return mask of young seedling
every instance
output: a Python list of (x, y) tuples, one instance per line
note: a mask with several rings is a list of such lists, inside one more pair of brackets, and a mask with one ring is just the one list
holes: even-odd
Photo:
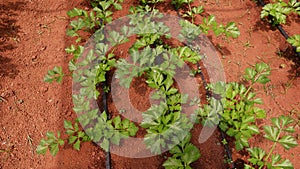
[(47, 132), (46, 135), (47, 138), (41, 140), (39, 145), (38, 145), (36, 150), (38, 154), (46, 154), (47, 150), (49, 149), (51, 154), (54, 156), (56, 155), (59, 150), (59, 146), (61, 146), (65, 144), (64, 140), (60, 138), (60, 133), (58, 130), (57, 135), (57, 136), (52, 132)]
[(64, 76), (65, 76), (62, 70), (62, 67), (56, 66), (51, 70), (48, 70), (48, 72), (44, 79), (44, 81), (50, 83), (54, 81), (59, 82), (57, 83), (61, 83)]

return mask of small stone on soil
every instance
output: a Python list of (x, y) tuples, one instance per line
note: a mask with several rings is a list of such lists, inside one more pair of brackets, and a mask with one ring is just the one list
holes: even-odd
[(284, 64), (279, 64), (281, 65), (278, 67), (282, 69), (286, 67), (286, 65)]

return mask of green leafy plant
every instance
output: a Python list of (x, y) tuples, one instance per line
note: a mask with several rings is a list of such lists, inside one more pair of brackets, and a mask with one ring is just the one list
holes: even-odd
[(163, 166), (167, 169), (175, 169), (173, 168), (180, 169), (192, 169), (190, 166), (190, 164), (199, 159), (201, 155), (199, 149), (191, 143), (190, 142), (191, 136), (189, 133), (183, 140), (169, 151), (172, 155), (172, 157), (169, 157), (163, 164)]
[(299, 2), (296, 0), (290, 0), (288, 3), (289, 7), (291, 8), (293, 12), (298, 13), (296, 14), (300, 15), (300, 2)]
[(64, 123), (64, 127), (66, 130), (66, 134), (68, 134), (68, 142), (69, 144), (73, 144), (73, 148), (76, 150), (80, 150), (80, 146), (81, 142), (86, 142), (91, 140), (89, 136), (87, 136), (85, 132), (79, 130), (79, 126), (77, 122), (73, 125), (72, 122), (65, 120)]
[(123, 0), (122, 0), (108, 0), (104, 1), (98, 1), (91, 4), (94, 6), (93, 10), (89, 12), (85, 10), (81, 9), (75, 8), (67, 12), (68, 16), (71, 18), (77, 17), (77, 19), (71, 21), (70, 26), (71, 28), (67, 30), (67, 35), (73, 37), (78, 37), (76, 41), (76, 42), (80, 42), (81, 40), (80, 34), (78, 33), (80, 30), (89, 31), (95, 31), (103, 27), (105, 23), (110, 23), (112, 20), (113, 9), (117, 10), (121, 10), (123, 5), (119, 4), (123, 2)]
[(135, 136), (137, 131), (138, 131), (138, 127), (136, 127), (134, 123), (131, 122), (127, 119), (122, 120), (120, 116), (117, 116), (109, 120), (106, 113), (104, 112), (98, 117), (97, 118), (97, 122), (92, 128), (88, 128), (85, 130), (87, 134), (88, 135), (89, 135), (94, 142), (99, 143), (99, 144), (103, 150), (108, 151), (110, 142), (111, 143), (119, 146), (121, 139), (126, 138), (130, 136)]
[(300, 35), (295, 35), (286, 40), (293, 46), (296, 47), (296, 51), (299, 52), (300, 52)]
[(193, 0), (172, 0), (172, 4), (174, 5), (177, 10), (183, 6), (185, 4), (189, 4), (193, 2)]
[(300, 2), (297, 2), (297, 0), (291, 0), (287, 3), (282, 0), (277, 0), (279, 1), (275, 1), (275, 3), (269, 3), (263, 7), (261, 13), (260, 17), (263, 18), (269, 17), (268, 18), (270, 22), (272, 22), (273, 25), (283, 24), (287, 23), (286, 22), (287, 15), (288, 15), (292, 12), (294, 12), (300, 15)]
[(160, 2), (164, 2), (164, 0), (140, 0), (140, 3), (143, 5), (149, 4), (147, 5), (151, 4), (155, 4), (154, 5)]
[[(146, 82), (150, 88), (158, 89), (158, 91), (153, 94), (152, 98), (157, 99), (164, 99), (166, 102), (162, 102), (158, 105), (154, 105), (147, 111), (143, 113), (143, 122), (141, 123), (141, 127), (146, 128), (147, 133), (144, 138), (147, 147), (154, 153), (160, 153), (162, 149), (172, 147), (177, 144), (183, 139), (182, 135), (191, 129), (192, 125), (187, 117), (181, 114), (181, 104), (186, 102), (186, 98), (179, 94), (176, 88), (172, 87), (173, 83), (172, 76), (175, 74), (174, 69), (178, 66), (182, 66), (183, 60), (187, 60), (187, 58), (191, 58), (194, 56), (187, 56), (183, 50), (183, 48), (177, 49), (176, 48), (170, 49), (165, 49), (161, 46), (157, 46), (156, 48), (152, 49), (148, 46), (139, 52), (132, 48), (131, 53), (132, 60), (134, 64), (131, 64), (124, 60), (120, 59), (117, 63), (116, 68), (117, 78), (119, 78), (121, 85), (128, 88), (133, 78), (138, 76), (145, 75), (147, 79)], [(154, 59), (159, 55), (163, 56), (161, 62), (157, 64)], [(182, 57), (177, 56), (179, 51)], [(195, 57), (195, 61), (201, 57)], [(166, 52), (170, 50), (170, 53)]]
[(244, 78), (251, 83), (246, 92), (247, 95), (249, 93), (255, 83), (259, 83), (264, 84), (268, 83), (271, 80), (268, 77), (271, 73), (269, 65), (263, 62), (259, 63), (257, 63), (254, 68), (246, 68)]
[(51, 154), (54, 155), (56, 155), (59, 150), (59, 146), (61, 146), (65, 144), (65, 142), (64, 140), (60, 138), (60, 132), (57, 132), (57, 136), (52, 132), (48, 132), (46, 133), (47, 139), (42, 139), (37, 147), (36, 151), (37, 151), (38, 154), (46, 154), (47, 150), (49, 149)]
[(282, 115), (276, 118), (271, 118), (272, 124), (271, 126), (264, 126), (264, 137), (268, 140), (273, 142), (273, 144), (269, 151), (266, 151), (260, 148), (256, 147), (252, 148), (248, 148), (247, 150), (250, 154), (251, 157), (248, 160), (250, 164), (246, 164), (244, 168), (251, 169), (255, 169), (253, 168), (257, 167), (260, 169), (265, 167), (269, 169), (283, 168), (284, 169), (290, 169), (294, 168), (290, 161), (287, 159), (282, 159), (281, 155), (277, 154), (273, 154), (277, 144), (279, 144), (285, 148), (287, 151), (291, 148), (296, 147), (298, 144), (296, 140), (291, 134), (295, 132), (294, 126), (291, 124), (295, 121), (292, 118)]
[(258, 82), (264, 84), (270, 80), (266, 77), (270, 74), (270, 69), (268, 65), (264, 63), (259, 63), (255, 65), (255, 68), (247, 68), (245, 72), (245, 79), (251, 82), (250, 86), (248, 88), (242, 84), (236, 82), (232, 82), (228, 83), (220, 82), (215, 84), (211, 84), (207, 87), (215, 94), (219, 95), (220, 99), (217, 99), (213, 97), (209, 99), (209, 104), (202, 107), (204, 108), (199, 108), (196, 113), (200, 119), (203, 125), (210, 126), (218, 125), (228, 135), (235, 138), (236, 149), (239, 150), (249, 146), (248, 140), (255, 134), (259, 134), (259, 130), (255, 123), (256, 119), (265, 118), (265, 111), (255, 106), (255, 104), (262, 104), (262, 100), (259, 98), (255, 98), (256, 94), (253, 92), (251, 90), (254, 84)]
[(227, 37), (237, 38), (240, 34), (240, 33), (235, 23), (234, 22), (230, 22), (225, 26), (221, 24), (218, 24), (215, 19), (215, 16), (211, 15), (209, 17), (205, 18), (203, 18), (203, 22), (199, 26), (203, 33), (208, 33), (208, 30), (213, 30), (214, 34), (217, 36), (223, 34)]
[(203, 6), (191, 6), (191, 3), (193, 3), (193, 0), (172, 0), (172, 3), (178, 11), (179, 8), (181, 8), (186, 5), (187, 5), (187, 11), (185, 11), (182, 15), (182, 17), (187, 18), (191, 18), (192, 23), (194, 23), (195, 15), (200, 14), (204, 12)]
[(64, 74), (62, 70), (62, 67), (56, 66), (51, 70), (48, 70), (47, 74), (44, 78), (44, 81), (47, 82), (51, 83), (51, 82), (55, 81), (59, 83), (61, 83), (64, 76)]
[(46, 139), (42, 139), (37, 147), (36, 151), (37, 151), (38, 154), (46, 154), (46, 153), (49, 148), (50, 153), (54, 156), (56, 155), (59, 150), (59, 147), (64, 145), (66, 140), (68, 140), (68, 144), (73, 144), (73, 148), (77, 150), (80, 150), (80, 146), (81, 142), (85, 142), (90, 141), (90, 138), (84, 132), (80, 130), (77, 121), (73, 126), (72, 122), (65, 120), (64, 123), (64, 127), (66, 130), (67, 138), (61, 138), (61, 135), (59, 131), (57, 132), (57, 136), (55, 136), (54, 132), (47, 132), (46, 135)]

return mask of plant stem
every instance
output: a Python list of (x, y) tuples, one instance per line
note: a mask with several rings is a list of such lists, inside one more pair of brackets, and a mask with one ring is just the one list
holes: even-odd
[(192, 11), (192, 9), (190, 3), (188, 3), (189, 10), (191, 13), (192, 23), (194, 23), (194, 17)]
[[(266, 163), (268, 160), (270, 156), (273, 152), (279, 139), (280, 135), (282, 131), (282, 129), (279, 129), (279, 133), (275, 141), (274, 140), (274, 145), (273, 143), (272, 147), (270, 151), (264, 160), (265, 164), (264, 167), (266, 164)], [(262, 166), (258, 169), (260, 169), (264, 166)]]
[(254, 83), (252, 83), (248, 88), (244, 95), (246, 97), (252, 88)]

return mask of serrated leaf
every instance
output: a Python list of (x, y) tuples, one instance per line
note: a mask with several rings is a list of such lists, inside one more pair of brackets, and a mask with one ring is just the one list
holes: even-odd
[(288, 135), (284, 136), (280, 139), (278, 141), (285, 149), (289, 150), (289, 149), (297, 146), (298, 144), (294, 137), (290, 136), (291, 135)]
[(77, 139), (79, 137), (74, 136), (70, 136), (69, 139), (69, 144), (70, 144), (74, 143)]
[(101, 148), (105, 151), (107, 152), (109, 148), (109, 143), (108, 139), (104, 138), (102, 142), (100, 144)]
[(184, 148), (184, 153), (181, 158), (182, 158), (183, 162), (184, 160), (185, 165), (188, 165), (197, 160), (200, 158), (200, 152), (198, 148), (190, 143)]
[(163, 166), (167, 169), (173, 169), (177, 168), (184, 167), (182, 163), (181, 164), (181, 160), (174, 158), (168, 158), (163, 164)]
[(48, 149), (48, 146), (46, 145), (41, 145), (41, 144), (37, 146), (36, 150), (37, 154), (41, 154), (45, 155)]
[[(121, 127), (121, 120), (120, 116), (116, 116), (118, 117), (113, 118), (113, 122), (116, 129), (120, 129)], [(125, 128), (126, 128), (126, 127), (125, 126)]]
[(58, 153), (59, 149), (58, 144), (51, 144), (50, 147), (50, 152), (52, 155), (53, 156), (54, 156)]
[(73, 126), (71, 121), (65, 120), (64, 121), (64, 128), (67, 129), (73, 129)]
[(247, 80), (253, 80), (255, 77), (257, 73), (254, 69), (250, 68), (246, 68), (245, 73), (244, 79), (245, 78)]
[(249, 128), (248, 129), (254, 134), (258, 134), (259, 132), (259, 128), (255, 125), (251, 125), (247, 127)]
[(276, 142), (278, 137), (279, 137), (279, 130), (276, 128), (272, 126), (264, 126), (264, 130), (266, 134), (265, 133), (264, 137), (274, 142)]
[(79, 151), (80, 149), (80, 145), (81, 141), (78, 139), (73, 146), (74, 149)]

